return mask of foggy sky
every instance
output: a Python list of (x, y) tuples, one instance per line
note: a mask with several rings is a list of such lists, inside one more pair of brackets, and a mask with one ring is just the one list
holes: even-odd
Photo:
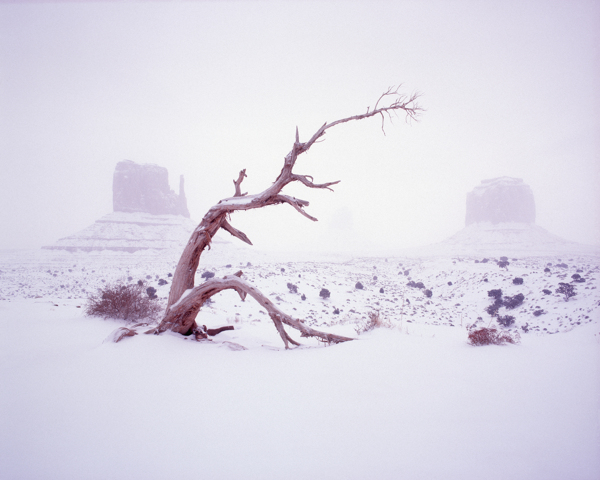
[(248, 169), (242, 190), (257, 194), (274, 181), (293, 142), (296, 125), (304, 142), (325, 122), (366, 111), (387, 87), (402, 83), (406, 92), (422, 91), (420, 102), (427, 110), (418, 123), (386, 123), (384, 136), (379, 118), (337, 126), (297, 162), (296, 173), (313, 175), (316, 182), (341, 180), (334, 193), (290, 186), (283, 192), (311, 201), (307, 211), (321, 221), (312, 223), (287, 205), (234, 214), (231, 223), (246, 233), (258, 248), (298, 248), (319, 242), (391, 248), (439, 242), (464, 227), (466, 194), (483, 180), (505, 175), (523, 179), (533, 190), (537, 208), (537, 224), (562, 237), (583, 243), (600, 244), (600, 49), (600, 2), (499, 1), (229, 2), (0, 3), (0, 248), (38, 248), (81, 230), (112, 210), (112, 177), (116, 163), (124, 159), (161, 165), (169, 170), (171, 187), (177, 191), (179, 175), (184, 174), (191, 218), (199, 221), (210, 206), (234, 193), (233, 182), (242, 168)]

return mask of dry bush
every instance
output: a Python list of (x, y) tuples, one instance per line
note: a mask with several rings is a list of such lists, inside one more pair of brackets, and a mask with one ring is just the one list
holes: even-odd
[(379, 328), (383, 327), (388, 328), (392, 328), (392, 325), (387, 321), (382, 318), (379, 311), (372, 311), (368, 313), (368, 319), (360, 322), (355, 325), (354, 329), (358, 335), (374, 330), (375, 328)]
[(85, 310), (86, 315), (108, 318), (122, 319), (128, 321), (138, 321), (144, 319), (156, 320), (162, 311), (162, 307), (157, 301), (150, 298), (144, 289), (144, 285), (135, 284), (125, 285), (116, 283), (107, 285), (97, 291), (97, 293), (89, 295), (86, 303)]
[(492, 345), (502, 345), (507, 343), (516, 344), (520, 343), (520, 337), (518, 332), (513, 333), (509, 332), (500, 332), (494, 328), (486, 328), (485, 327), (471, 331), (468, 336), (468, 340), (470, 344), (475, 346)]

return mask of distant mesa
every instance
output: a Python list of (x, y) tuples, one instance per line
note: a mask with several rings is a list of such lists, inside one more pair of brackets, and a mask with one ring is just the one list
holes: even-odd
[(179, 194), (175, 194), (169, 187), (167, 168), (152, 164), (138, 164), (130, 160), (123, 160), (116, 165), (113, 180), (113, 211), (131, 213), (135, 212), (148, 213), (154, 215), (160, 215), (164, 214), (179, 215), (189, 218), (190, 216), (184, 191), (184, 178), (180, 175)]
[(446, 255), (530, 255), (566, 253), (597, 254), (597, 248), (565, 240), (548, 232), (543, 228), (535, 224), (536, 212), (534, 196), (531, 189), (522, 179), (504, 176), (483, 181), (466, 195), (466, 206), (465, 227), (454, 235), (440, 243), (419, 249), (424, 253)]
[(153, 164), (141, 165), (129, 160), (123, 160), (116, 165), (113, 180), (113, 213), (106, 215), (82, 231), (57, 241), (54, 245), (41, 247), (45, 249), (89, 252), (94, 251), (115, 251), (134, 252), (142, 250), (160, 250), (183, 249), (196, 225), (190, 218), (185, 195), (183, 176), (180, 177), (179, 194), (174, 193), (169, 187), (167, 169)]
[(534, 197), (531, 188), (524, 183), (522, 179), (505, 176), (488, 180), (484, 180), (467, 195), (466, 206), (466, 226), (481, 222), (489, 222), (493, 224), (512, 222), (528, 224), (534, 224), (536, 214)]

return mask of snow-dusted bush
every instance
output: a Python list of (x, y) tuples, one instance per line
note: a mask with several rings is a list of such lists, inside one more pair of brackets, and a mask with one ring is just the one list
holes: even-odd
[(577, 294), (573, 285), (566, 283), (559, 283), (559, 287), (555, 292), (563, 295), (565, 301), (568, 301), (569, 299)]
[(516, 344), (520, 343), (520, 337), (518, 333), (504, 332), (500, 332), (494, 328), (486, 328), (484, 327), (479, 329), (471, 331), (468, 336), (468, 340), (470, 344), (475, 346), (494, 345), (502, 345), (507, 343)]
[(297, 285), (295, 285), (291, 283), (287, 283), (287, 288), (289, 289), (290, 293), (298, 293), (298, 289)]
[(329, 298), (330, 296), (330, 291), (327, 289), (323, 288), (318, 295), (324, 299)]
[(431, 298), (432, 296), (432, 291), (428, 289), (427, 289), (423, 291), (424, 295), (428, 298)]
[(498, 298), (496, 299), (495, 299), (494, 303), (488, 306), (485, 310), (489, 315), (493, 317), (497, 315), (499, 310), (502, 306), (502, 300)]
[(522, 285), (523, 283), (523, 278), (517, 277), (515, 277), (512, 281), (513, 284), (518, 285)]
[(144, 285), (135, 284), (125, 285), (116, 283), (107, 285), (100, 289), (94, 294), (90, 294), (87, 299), (85, 310), (86, 315), (120, 319), (128, 321), (138, 321), (144, 319), (155, 320), (162, 309), (161, 305), (149, 297), (144, 290)]
[(504, 299), (502, 303), (507, 309), (512, 309), (516, 308), (522, 304), (525, 298), (523, 294), (520, 293), (516, 295), (511, 297), (509, 296), (504, 297)]
[(496, 299), (501, 299), (502, 297), (502, 290), (500, 289), (493, 289), (487, 292), (488, 296)]
[(508, 315), (504, 316), (498, 316), (497, 320), (499, 324), (503, 326), (504, 327), (509, 327), (514, 324), (515, 321), (515, 317)]
[(382, 318), (379, 311), (372, 311), (368, 313), (368, 319), (363, 321), (356, 324), (354, 328), (358, 335), (374, 330), (376, 328), (392, 328), (392, 324)]

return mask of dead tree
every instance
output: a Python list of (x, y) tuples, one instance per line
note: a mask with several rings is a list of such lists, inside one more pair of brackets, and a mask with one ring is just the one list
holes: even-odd
[(295, 319), (278, 309), (264, 294), (242, 279), (243, 272), (221, 278), (212, 278), (198, 286), (193, 285), (201, 254), (210, 244), (215, 234), (222, 229), (244, 242), (253, 245), (246, 234), (235, 228), (229, 222), (231, 214), (238, 211), (262, 208), (270, 205), (287, 204), (312, 221), (318, 220), (304, 210), (310, 202), (280, 193), (291, 182), (299, 182), (309, 188), (328, 189), (340, 181), (316, 184), (312, 176), (298, 174), (293, 171), (299, 155), (309, 150), (330, 128), (346, 122), (380, 116), (383, 130), (386, 117), (391, 119), (394, 114), (404, 113), (407, 120), (416, 119), (423, 109), (417, 104), (418, 94), (407, 96), (400, 93), (398, 89), (390, 88), (380, 96), (373, 109), (368, 108), (365, 113), (323, 124), (306, 143), (300, 141), (297, 127), (293, 147), (285, 158), (281, 172), (273, 184), (261, 193), (250, 195), (242, 193), (241, 186), (247, 171), (242, 169), (234, 182), (235, 192), (232, 197), (224, 199), (209, 209), (189, 240), (178, 263), (172, 282), (165, 315), (160, 324), (150, 332), (157, 334), (167, 331), (176, 332), (185, 335), (194, 335), (197, 339), (206, 338), (208, 331), (194, 321), (204, 302), (222, 290), (234, 289), (244, 301), (248, 294), (267, 310), (286, 347), (299, 344), (286, 333), (284, 324), (301, 331), (301, 337), (315, 337), (327, 343), (336, 343), (352, 340), (347, 337), (321, 332), (308, 327), (302, 320)]

